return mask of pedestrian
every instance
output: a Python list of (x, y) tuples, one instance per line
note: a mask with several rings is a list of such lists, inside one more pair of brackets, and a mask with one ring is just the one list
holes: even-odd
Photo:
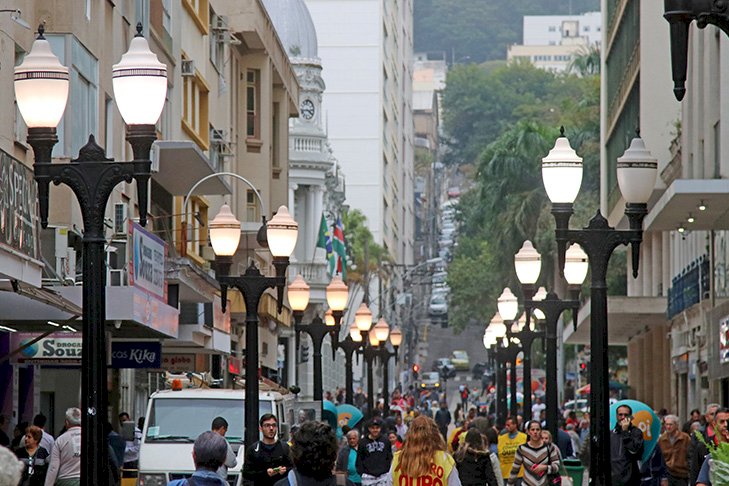
[(424, 416), (419, 416), (411, 422), (402, 450), (395, 455), (390, 472), (392, 481), (388, 484), (397, 485), (406, 484), (410, 485), (441, 484), (445, 486), (460, 486), (461, 484), (453, 457), (446, 452), (446, 445), (438, 426), (434, 420)]
[[(514, 461), (516, 452), (519, 446), (527, 442), (527, 435), (518, 430), (516, 420), (510, 416), (506, 421), (504, 432), (498, 437), (497, 444), (497, 454), (499, 458), (502, 477), (505, 481), (509, 478)], [(518, 478), (523, 477), (523, 471), (518, 471)]]
[(343, 473), (346, 479), (346, 486), (361, 486), (361, 478), (356, 468), (357, 452), (359, 444), (359, 433), (355, 428), (346, 433), (347, 442), (339, 451), (335, 467), (335, 471)]
[(408, 426), (404, 422), (403, 417), (401, 412), (398, 412), (395, 416), (395, 431), (399, 437), (403, 438), (407, 435)]
[(532, 420), (536, 420), (539, 421), (541, 416), (541, 412), (546, 409), (546, 404), (544, 404), (538, 395), (535, 399), (535, 403), (532, 405), (531, 410), (532, 416)]
[[(228, 468), (234, 468), (237, 464), (237, 458), (230, 445), (226, 439), (226, 444), (228, 444), (228, 450), (225, 462), (220, 467), (217, 472), (225, 480), (227, 480), (228, 472)], [(211, 427), (211, 431), (216, 433), (225, 438), (228, 428), (228, 422), (223, 417), (217, 416), (212, 422)]]
[(119, 485), (121, 481), (121, 468), (123, 464), (123, 460), (126, 443), (122, 437), (115, 431), (114, 431), (111, 423), (107, 421), (104, 425), (104, 432), (107, 438), (107, 445), (109, 456), (109, 484), (115, 486)]
[[(561, 457), (558, 448), (543, 440), (541, 423), (533, 420), (527, 423), (527, 428), (529, 440), (517, 447), (507, 483), (513, 485), (523, 484), (527, 486), (545, 486), (549, 484), (548, 478), (550, 474), (559, 474)], [(518, 476), (523, 473), (521, 478)]]
[(174, 480), (166, 484), (168, 486), (228, 486), (228, 483), (220, 477), (217, 471), (226, 459), (228, 446), (226, 441), (220, 434), (210, 431), (205, 431), (197, 437), (194, 443), (192, 456), (195, 464), (195, 471), (190, 478)]
[(8, 448), (4, 447), (0, 447), (0, 486), (15, 486), (20, 483), (24, 466)]
[(621, 405), (616, 410), (617, 422), (610, 434), (610, 445), (612, 482), (613, 486), (636, 486), (641, 484), (641, 474), (638, 461), (642, 458), (644, 447), (643, 432), (632, 424), (632, 409), (627, 405)]
[(685, 422), (682, 428), (682, 431), (687, 434), (691, 434), (691, 425), (695, 422), (702, 422), (703, 418), (699, 409), (693, 409), (690, 414), (689, 420)]
[(33, 425), (27, 429), (25, 437), (25, 446), (16, 450), (16, 455), (24, 465), (24, 468), (20, 485), (23, 486), (44, 486), (46, 476), (48, 469), (49, 457), (50, 455), (47, 449), (40, 445), (43, 437), (43, 431), (37, 426)]
[(81, 413), (80, 409), (73, 407), (66, 410), (65, 417), (65, 424), (66, 432), (61, 435), (57, 438), (50, 457), (50, 462), (45, 481), (45, 486), (76, 486), (80, 485), (81, 466)]
[[(291, 458), (293, 462), (293, 468), (288, 473), (286, 477), (277, 481), (274, 486), (336, 486), (336, 478), (332, 472), (334, 468), (337, 456), (337, 441), (335, 433), (329, 424), (321, 422), (310, 421), (301, 425), (294, 435), (291, 451)], [(256, 481), (255, 486), (259, 485)]]
[[(16, 449), (24, 446), (25, 432), (30, 424), (26, 421), (20, 421), (15, 427), (13, 433), (13, 438), (11, 441), (10, 447), (13, 451)], [(65, 432), (65, 426), (64, 429)]]
[(7, 447), (11, 446), (10, 445), (10, 439), (9, 437), (4, 430), (6, 425), (6, 421), (5, 416), (0, 414), (0, 446)]
[[(729, 443), (729, 409), (725, 408), (720, 408), (715, 411), (713, 418), (714, 420), (714, 427), (716, 442), (713, 444), (717, 445), (720, 443)], [(697, 476), (696, 486), (712, 486), (710, 479), (710, 474), (712, 465), (711, 456), (707, 453)], [(724, 486), (724, 482), (716, 485), (717, 486)]]
[(498, 486), (498, 484), (488, 448), (485, 446), (483, 438), (478, 429), (473, 427), (466, 432), (463, 444), (459, 448), (455, 455), (455, 459), (459, 477), (463, 486)]
[(659, 436), (658, 443), (664, 458), (668, 472), (668, 480), (669, 486), (688, 486), (688, 450), (691, 440), (689, 435), (678, 429), (679, 424), (679, 420), (677, 416), (668, 414), (664, 419), (665, 432)]
[(442, 401), (440, 404), (440, 408), (436, 411), (435, 416), (435, 421), (440, 431), (444, 441), (447, 441), (448, 437), (448, 427), (452, 420), (450, 412), (447, 405), (446, 401)]
[(382, 434), (382, 419), (378, 417), (374, 417), (367, 426), (368, 431), (367, 435), (360, 441), (358, 450), (356, 467), (358, 472), (362, 478), (362, 485), (366, 486), (370, 485), (375, 486), (385, 485), (393, 457), (391, 445)]
[[(556, 444), (560, 451), (561, 456), (565, 458), (569, 457), (573, 457), (575, 453), (572, 445), (572, 441), (570, 435), (560, 428), (558, 428), (557, 433)], [(573, 426), (573, 424), (568, 424), (565, 426)]]
[[(286, 478), (289, 471), (293, 466), (288, 445), (280, 440), (275, 439), (279, 428), (277, 418), (272, 414), (268, 413), (261, 416), (259, 422), (262, 439), (248, 447), (246, 451), (242, 474), (247, 480), (252, 481), (255, 486), (271, 486), (280, 480)], [(301, 426), (310, 422), (304, 422)]]
[(53, 436), (45, 430), (47, 420), (46, 416), (39, 412), (33, 419), (33, 425), (41, 429), (42, 433), (42, 438), (40, 442), (40, 446), (50, 453), (52, 451), (55, 440)]
[[(703, 464), (704, 458), (709, 452), (704, 443), (715, 444), (719, 441), (714, 433), (714, 425), (715, 413), (720, 407), (716, 404), (709, 404), (705, 410), (704, 421), (705, 425), (703, 429), (691, 435), (691, 442), (689, 445), (688, 457), (689, 465), (689, 484), (695, 484), (700, 470)], [(701, 434), (703, 437), (703, 441), (699, 440), (696, 434)]]
[(572, 455), (569, 457), (575, 457), (581, 446), (581, 441), (579, 436), (575, 430), (575, 427), (571, 424), (565, 426), (565, 431), (569, 437), (571, 442), (572, 450)]
[(660, 447), (654, 447), (654, 448), (650, 455), (646, 461), (641, 462), (640, 466), (641, 472), (641, 486), (669, 486), (668, 472), (664, 458)]
[(367, 398), (363, 391), (362, 387), (358, 387), (355, 394), (353, 398), (354, 400), (354, 405), (361, 410), (366, 403), (367, 399)]
[(467, 385), (463, 384), (459, 386), (461, 402), (461, 405), (465, 411), (468, 407), (468, 402), (470, 395), (470, 391)]
[[(128, 470), (138, 470), (138, 465), (139, 453), (142, 435), (140, 429), (132, 422), (133, 431), (132, 438), (126, 440), (123, 469)], [(131, 422), (130, 416), (126, 411), (119, 414), (120, 426), (124, 427), (124, 423)], [(134, 477), (133, 475), (129, 477)]]

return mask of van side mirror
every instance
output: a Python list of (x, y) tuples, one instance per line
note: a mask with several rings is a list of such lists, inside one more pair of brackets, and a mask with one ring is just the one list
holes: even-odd
[(290, 437), (290, 424), (286, 423), (280, 423), (279, 426), (279, 438), (283, 441), (289, 441)]

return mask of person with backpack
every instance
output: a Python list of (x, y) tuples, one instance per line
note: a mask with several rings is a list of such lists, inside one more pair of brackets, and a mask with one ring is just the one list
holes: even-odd
[(250, 481), (257, 486), (272, 486), (278, 481), (286, 478), (289, 471), (293, 465), (290, 456), (289, 446), (276, 438), (278, 427), (277, 417), (272, 414), (268, 413), (261, 416), (259, 421), (260, 429), (263, 439), (248, 447), (246, 451), (242, 474), (244, 478)]
[(191, 477), (170, 481), (166, 486), (228, 486), (228, 483), (221, 478), (217, 472), (218, 468), (225, 462), (227, 455), (228, 445), (225, 439), (220, 435), (211, 431), (206, 431), (199, 435), (195, 441), (193, 448), (193, 459), (195, 463), (196, 470)]

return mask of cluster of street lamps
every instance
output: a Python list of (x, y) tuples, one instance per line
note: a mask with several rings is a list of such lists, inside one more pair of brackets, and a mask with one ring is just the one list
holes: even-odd
[[(532, 340), (541, 335), (547, 342), (547, 408), (547, 425), (554, 435), (557, 425), (557, 325), (562, 312), (571, 308), (575, 321), (579, 303), (579, 290), (590, 268), (591, 272), (590, 344), (592, 349), (590, 406), (591, 416), (590, 438), (591, 454), (590, 472), (591, 484), (602, 486), (610, 484), (609, 411), (609, 384), (607, 354), (607, 290), (606, 275), (610, 256), (619, 245), (631, 245), (633, 278), (637, 277), (643, 231), (642, 222), (647, 212), (647, 203), (653, 191), (657, 174), (657, 160), (650, 155), (638, 133), (623, 156), (617, 159), (617, 180), (622, 195), (626, 202), (625, 216), (628, 220), (628, 229), (618, 230), (610, 226), (599, 210), (584, 229), (570, 230), (569, 223), (582, 180), (582, 159), (574, 152), (562, 130), (551, 152), (542, 159), (542, 176), (547, 194), (552, 203), (560, 273), (569, 284), (570, 296), (569, 300), (560, 300), (555, 293), (534, 292), (540, 274), (541, 258), (530, 242), (526, 242), (515, 258), (515, 268), (524, 296), (525, 317), (522, 323), (514, 320), (518, 313), (518, 301), (509, 288), (505, 289), (498, 301), (498, 312), (487, 327), (484, 337), (484, 346), (494, 349), (498, 363), (497, 398), (497, 413), (503, 418), (506, 414), (506, 363), (511, 362), (512, 413), (516, 412), (516, 358), (519, 352), (524, 352), (524, 383), (525, 413), (530, 413), (531, 381), (529, 366), (529, 354)], [(544, 321), (544, 331), (536, 331), (530, 320), (532, 316), (538, 321)]]

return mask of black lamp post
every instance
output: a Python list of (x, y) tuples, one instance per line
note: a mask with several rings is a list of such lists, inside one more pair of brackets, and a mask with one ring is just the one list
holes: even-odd
[(664, 0), (664, 16), (670, 25), (670, 33), (672, 72), (672, 76), (674, 83), (674, 93), (677, 100), (682, 101), (686, 91), (685, 86), (688, 56), (688, 44), (689, 26), (695, 19), (698, 27), (703, 29), (709, 24), (713, 24), (723, 30), (725, 34), (729, 35), (729, 4), (724, 0)]
[(637, 277), (639, 261), (639, 247), (642, 240), (642, 222), (647, 212), (647, 202), (654, 188), (657, 170), (657, 160), (652, 157), (639, 137), (634, 138), (625, 154), (617, 160), (617, 179), (626, 207), (625, 213), (629, 222), (629, 230), (617, 230), (609, 226), (607, 221), (598, 211), (586, 228), (579, 230), (569, 230), (569, 220), (573, 212), (573, 203), (579, 191), (582, 177), (582, 160), (571, 147), (562, 129), (554, 147), (542, 162), (542, 176), (546, 191), (552, 203), (552, 213), (555, 217), (559, 264), (560, 270), (565, 268), (565, 255), (568, 243), (577, 243), (583, 248), (589, 258), (591, 273), (591, 304), (590, 341), (592, 350), (590, 407), (591, 415), (590, 439), (591, 447), (590, 478), (592, 486), (609, 486), (611, 482), (611, 470), (609, 428), (608, 324), (607, 293), (606, 273), (610, 257), (618, 245), (631, 245), (633, 277)]
[(355, 352), (361, 348), (362, 338), (354, 323), (350, 333), (343, 341), (339, 342), (339, 348), (343, 350), (345, 354), (345, 403), (354, 404), (353, 379), (353, 356)]
[[(564, 273), (571, 290), (572, 300), (561, 300), (553, 293), (548, 294), (542, 286), (535, 294), (535, 285), (541, 272), (541, 256), (534, 248), (531, 242), (526, 240), (514, 259), (516, 272), (521, 285), (525, 300), (524, 305), (526, 310), (527, 320), (525, 329), (529, 329), (528, 333), (521, 332), (517, 334), (523, 341), (533, 335), (538, 334), (545, 337), (547, 349), (546, 376), (546, 403), (547, 427), (555, 438), (557, 433), (559, 403), (558, 398), (557, 359), (557, 349), (560, 344), (557, 340), (557, 327), (560, 315), (565, 309), (572, 309), (574, 321), (580, 304), (576, 297), (588, 271), (588, 265), (584, 254), (579, 246), (575, 245), (567, 251)], [(531, 329), (532, 310), (536, 319), (546, 322), (544, 332), (535, 333)], [(525, 396), (525, 409), (531, 411), (531, 399), (527, 408)], [(525, 378), (527, 367), (525, 354)]]
[[(397, 360), (399, 346), (401, 342), (402, 336), (398, 328), (390, 332), (390, 343), (393, 347), (393, 351), (388, 350), (387, 341), (380, 342), (379, 357), (383, 367), (383, 397), (384, 403), (383, 412), (383, 416), (387, 417), (389, 414), (389, 361), (393, 356)], [(399, 338), (395, 336), (395, 332), (398, 332)]]
[(83, 247), (83, 291), (81, 393), (82, 428), (81, 451), (81, 485), (105, 484), (108, 479), (108, 460), (105, 429), (108, 413), (105, 325), (105, 294), (106, 280), (104, 247), (106, 240), (104, 219), (106, 207), (112, 191), (119, 182), (137, 180), (140, 225), (146, 225), (147, 195), (151, 164), (149, 157), (151, 147), (156, 137), (155, 125), (164, 105), (166, 89), (166, 66), (159, 62), (142, 36), (140, 23), (129, 50), (113, 68), (113, 87), (117, 105), (127, 126), (127, 141), (132, 145), (134, 161), (116, 162), (105, 157), (104, 150), (96, 144), (92, 134), (76, 160), (63, 164), (52, 164), (52, 150), (57, 141), (56, 128), (65, 110), (69, 86), (68, 69), (53, 55), (41, 24), (31, 51), (15, 70), (15, 90), (18, 107), (28, 127), (28, 143), (34, 148), (34, 177), (38, 185), (41, 226), (46, 229), (48, 222), (50, 183), (67, 185), (74, 192), (80, 207), (84, 224)]
[(327, 301), (332, 313), (323, 321), (317, 315), (310, 323), (302, 324), (305, 309), (308, 305), (310, 297), (310, 288), (301, 275), (297, 275), (293, 282), (288, 287), (288, 296), (294, 315), (298, 350), (298, 336), (300, 332), (307, 332), (313, 341), (314, 375), (313, 397), (315, 401), (319, 401), (323, 412), (323, 379), (321, 346), (325, 337), (330, 336), (332, 344), (332, 353), (334, 358), (339, 336), (341, 321), (348, 297), (348, 291), (347, 287), (339, 276), (334, 276), (326, 290)]
[(369, 358), (365, 351), (370, 348), (369, 343), (369, 334), (372, 327), (372, 314), (366, 302), (362, 302), (355, 314), (355, 324), (360, 336), (360, 345), (367, 364), (367, 402), (370, 415), (374, 407), (373, 388), (371, 352)]
[(228, 288), (235, 288), (242, 294), (246, 309), (246, 341), (245, 386), (246, 395), (245, 404), (245, 442), (247, 446), (256, 442), (259, 437), (258, 427), (259, 407), (258, 306), (265, 291), (269, 288), (277, 288), (278, 313), (282, 310), (284, 289), (286, 285), (286, 272), (289, 262), (289, 257), (295, 246), (298, 233), (298, 225), (289, 214), (286, 206), (280, 206), (276, 214), (265, 226), (265, 231), (259, 231), (259, 243), (267, 245), (273, 257), (273, 263), (276, 272), (276, 276), (263, 276), (252, 259), (244, 275), (236, 276), (229, 275), (234, 255), (238, 248), (241, 234), (241, 224), (232, 213), (228, 205), (224, 204), (221, 208), (219, 214), (209, 223), (210, 241), (216, 256), (216, 278), (221, 288), (222, 311), (226, 311)]

